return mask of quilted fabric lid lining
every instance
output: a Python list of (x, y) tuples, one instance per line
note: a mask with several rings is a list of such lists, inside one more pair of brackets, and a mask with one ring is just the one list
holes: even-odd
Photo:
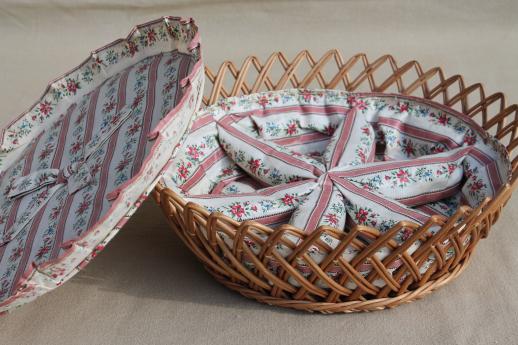
[(52, 84), (48, 91), (32, 110), (12, 123), (5, 132), (3, 147), (6, 152), (0, 184), (0, 312), (25, 302), (59, 285), (87, 263), (113, 236), (146, 197), (181, 137), (191, 122), (191, 117), (201, 100), (203, 81), (197, 29), (192, 20), (168, 17), (139, 26), (124, 40), (117, 41), (96, 51), (87, 62)]

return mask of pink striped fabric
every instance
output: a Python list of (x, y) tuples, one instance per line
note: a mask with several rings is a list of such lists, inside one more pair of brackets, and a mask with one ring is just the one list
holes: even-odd
[[(509, 179), (510, 163), (504, 148), (466, 116), (429, 101), (396, 95), (372, 94), (357, 94), (328, 90), (298, 90), (292, 89), (225, 99), (199, 113), (190, 132), (164, 175), (164, 184), (182, 194), (188, 200), (205, 206), (209, 211), (222, 213), (238, 221), (255, 220), (274, 227), (287, 222), (309, 232), (323, 225), (346, 231), (355, 224), (369, 225), (383, 232), (401, 220), (423, 224), (433, 215), (451, 216), (461, 205), (477, 206), (484, 198), (493, 196)], [(308, 255), (318, 264), (327, 255), (317, 248), (311, 248)], [(312, 271), (301, 257), (295, 269), (308, 278)], [(354, 246), (348, 246), (342, 257), (348, 262), (358, 253)], [(401, 244), (413, 233), (403, 228), (394, 239)], [(334, 249), (338, 244), (335, 238), (324, 235), (320, 239)], [(329, 267), (327, 274), (332, 278), (340, 277), (341, 267)], [(255, 254), (262, 248), (250, 238), (245, 242)], [(291, 252), (289, 246), (279, 245), (277, 251), (286, 258)], [(359, 268), (366, 276), (373, 268), (367, 261)], [(389, 254), (389, 248), (382, 248), (376, 254), (381, 260)], [(432, 256), (419, 268), (424, 271), (436, 259)], [(272, 259), (267, 265), (274, 273), (279, 264)], [(421, 244), (417, 240), (407, 251), (412, 254)], [(397, 260), (389, 270), (395, 271), (401, 264)], [(232, 240), (222, 233), (222, 238), (231, 246)], [(383, 287), (384, 280), (375, 280), (374, 285)], [(252, 261), (243, 258), (248, 267), (253, 267)], [(297, 280), (289, 277), (291, 284), (300, 285)], [(319, 280), (318, 285), (326, 289), (326, 283)], [(284, 235), (288, 240), (297, 241), (293, 236)], [(349, 282), (347, 288), (354, 288), (354, 282)]]
[(384, 231), (401, 220), (410, 220), (423, 225), (432, 214), (451, 215), (462, 202), (475, 207), (487, 196), (493, 195), (507, 180), (509, 165), (501, 148), (487, 142), (486, 134), (468, 118), (423, 101), (397, 96), (385, 95), (351, 94), (335, 91), (284, 90), (223, 100), (200, 114), (178, 155), (174, 159), (166, 183), (184, 193), (188, 199), (202, 204), (210, 210), (222, 212), (237, 220), (269, 218), (275, 212), (269, 207), (237, 216), (229, 210), (243, 200), (271, 202), (261, 198), (261, 191), (269, 186), (289, 185), (295, 181), (305, 181), (290, 208), (292, 214), (290, 223), (311, 232), (319, 226), (326, 225), (344, 229), (350, 224), (368, 225)]
[[(27, 145), (23, 154), (3, 168), (0, 186), (0, 312), (27, 301), (60, 284), (74, 274), (101, 242), (107, 242), (113, 235), (114, 225), (129, 213), (134, 206), (131, 200), (116, 200), (111, 195), (124, 192), (129, 182), (148, 174), (154, 180), (164, 166), (158, 166), (156, 161), (148, 161), (151, 155), (156, 156), (159, 149), (169, 152), (162, 160), (165, 165), (176, 143), (169, 139), (148, 137), (151, 132), (163, 128), (167, 129), (169, 138), (173, 134), (179, 139), (182, 133), (173, 132), (165, 122), (177, 121), (175, 131), (185, 128), (200, 99), (198, 95), (201, 87), (199, 52), (185, 50), (183, 46), (193, 40), (196, 29), (191, 22), (178, 18), (162, 19), (141, 26), (139, 35), (146, 33), (145, 40), (141, 38), (133, 48), (124, 44), (134, 38), (130, 35), (127, 41), (119, 41), (96, 52), (103, 65), (103, 78), (90, 91), (80, 95), (79, 90), (88, 83), (86, 78), (97, 78), (94, 72), (83, 66), (79, 68), (85, 79), (74, 84), (69, 76), (66, 92), (68, 105), (61, 115)], [(140, 182), (137, 198), (151, 187)], [(169, 30), (172, 24), (181, 28), (181, 35)], [(175, 40), (182, 40), (182, 51), (176, 50)], [(181, 80), (189, 77), (190, 86), (181, 86)], [(136, 52), (131, 49), (140, 49), (139, 59), (131, 60)], [(98, 229), (91, 237), (101, 237), (89, 240), (90, 229)]]

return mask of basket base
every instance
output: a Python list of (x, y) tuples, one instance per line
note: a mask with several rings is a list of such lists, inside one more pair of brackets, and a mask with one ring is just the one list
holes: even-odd
[(257, 301), (264, 304), (308, 312), (316, 312), (324, 314), (344, 313), (367, 312), (375, 311), (392, 308), (421, 299), (458, 277), (465, 269), (470, 261), (471, 255), (467, 255), (452, 271), (444, 274), (434, 280), (431, 280), (414, 290), (409, 291), (394, 297), (360, 300), (334, 303), (326, 302), (316, 302), (300, 300), (287, 299), (270, 296), (238, 283), (232, 282), (226, 277), (217, 273), (207, 266), (205, 268), (218, 282), (230, 289), (246, 297)]
[[(207, 271), (220, 283), (230, 289), (246, 297), (268, 305), (309, 312), (318, 312), (324, 314), (364, 312), (376, 311), (396, 307), (402, 304), (413, 302), (422, 298), (458, 277), (463, 272), (470, 262), (472, 253), (471, 251), (466, 251), (464, 256), (459, 261), (451, 270), (443, 273), (435, 279), (431, 279), (422, 285), (393, 297), (376, 298), (368, 299), (364, 298), (355, 300), (340, 302), (325, 302), (285, 298), (281, 298), (268, 295), (263, 291), (258, 291), (249, 286), (234, 281), (223, 273), (227, 271), (218, 265), (213, 259), (201, 250), (196, 243), (196, 238), (193, 234), (187, 233), (172, 220), (172, 218), (168, 218), (168, 223), (173, 231), (182, 241), (196, 256), (204, 266)], [(153, 196), (156, 202), (161, 206), (161, 188), (159, 185), (154, 191)]]

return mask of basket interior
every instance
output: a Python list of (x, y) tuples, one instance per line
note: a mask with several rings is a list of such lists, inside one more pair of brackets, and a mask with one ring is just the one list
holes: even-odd
[[(447, 219), (461, 207), (476, 208), (488, 197), (493, 197), (510, 179), (511, 166), (505, 148), (468, 117), (452, 109), (423, 99), (385, 94), (350, 93), (328, 90), (299, 90), (293, 89), (224, 99), (198, 114), (197, 119), (164, 176), (164, 184), (188, 200), (203, 206), (210, 212), (219, 212), (236, 221), (254, 220), (273, 229), (287, 222), (311, 234), (317, 227), (328, 226), (347, 232), (357, 224), (371, 227), (382, 233), (395, 226), (398, 222), (409, 220), (422, 226), (435, 214)], [(412, 235), (411, 227), (403, 227), (392, 237), (399, 245)], [(348, 262), (357, 255), (363, 243), (353, 243), (342, 255)], [(316, 263), (321, 263), (326, 254), (315, 247), (308, 253)], [(251, 236), (245, 242), (256, 255), (262, 248)], [(322, 241), (334, 249), (339, 242), (331, 237), (322, 236)], [(290, 244), (277, 247), (284, 257), (291, 255)], [(297, 268), (310, 275), (311, 269), (301, 261)], [(390, 251), (386, 246), (377, 251), (382, 260)], [(425, 272), (434, 259), (432, 254), (426, 264), (422, 265), (421, 272)], [(408, 250), (411, 255), (421, 244), (417, 240)], [(373, 268), (366, 264), (360, 271), (366, 276)], [(320, 173), (308, 172), (307, 166), (319, 167)], [(286, 239), (296, 245), (299, 238), (286, 235)], [(428, 231), (432, 235), (439, 227), (429, 227)], [(360, 239), (369, 244), (369, 233)], [(332, 276), (338, 273), (331, 268), (327, 273)], [(274, 271), (276, 264), (273, 259), (269, 267)], [(223, 236), (232, 247), (232, 238)]]

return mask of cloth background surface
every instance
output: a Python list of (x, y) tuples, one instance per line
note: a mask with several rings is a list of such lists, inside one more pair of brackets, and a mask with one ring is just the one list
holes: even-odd
[[(95, 261), (62, 287), (0, 319), (0, 344), (316, 344), (513, 344), (518, 342), (518, 232), (518, 198), (513, 197), (488, 239), (481, 242), (470, 265), (460, 278), (421, 301), (382, 312), (328, 316), (303, 313), (265, 306), (240, 296), (215, 282), (169, 229), (160, 211), (150, 199)], [(225, 59), (241, 62), (246, 55), (255, 54), (264, 60), (272, 51), (283, 50), (291, 58), (302, 49), (308, 48), (318, 56), (330, 48), (340, 48), (345, 58), (357, 52), (366, 52), (372, 60), (384, 53), (392, 53), (400, 64), (416, 58), (425, 69), (441, 65), (448, 76), (457, 73), (466, 76), (467, 83), (483, 82), (488, 93), (503, 91), (511, 102), (518, 102), (518, 24), (515, 15), (518, 11), (518, 1), (313, 1), (295, 2), (138, 0), (129, 4), (122, 0), (90, 0), (59, 1), (14, 0), (0, 2), (0, 123), (4, 124), (32, 104), (40, 95), (48, 81), (80, 63), (90, 51), (120, 37), (125, 37), (133, 25), (165, 15), (194, 16), (201, 30), (205, 63), (215, 69)]]

